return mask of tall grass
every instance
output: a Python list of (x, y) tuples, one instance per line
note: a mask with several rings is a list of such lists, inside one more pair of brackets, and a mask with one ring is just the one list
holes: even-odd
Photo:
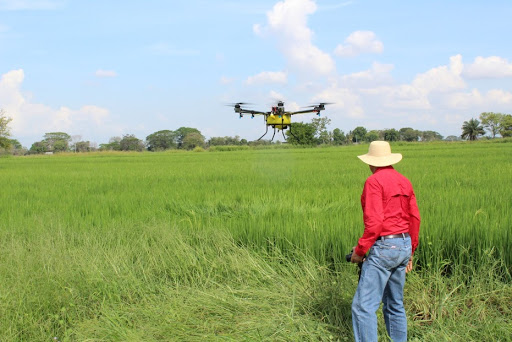
[[(37, 234), (21, 237), (16, 233), (3, 234), (0, 244), (2, 250), (0, 268), (0, 340), (7, 341), (113, 341), (352, 341), (350, 305), (357, 283), (356, 266), (342, 263), (336, 272), (298, 250), (283, 254), (280, 248), (249, 248), (239, 245), (228, 232), (212, 229), (194, 232), (169, 225), (126, 225), (114, 227), (106, 234), (85, 231), (77, 232), (63, 227), (41, 228)], [(477, 265), (466, 265), (447, 278), (434, 268), (426, 272), (408, 275), (405, 294), (411, 340), (422, 341), (511, 341), (512, 287), (501, 282), (500, 268), (495, 258), (489, 254)], [(386, 333), (381, 321), (379, 336), (384, 339)]]
[[(363, 184), (370, 171), (355, 156), (366, 152), (367, 145), (341, 148), (235, 151), (227, 153), (192, 153), (100, 154), (2, 159), (0, 166), (0, 181), (3, 187), (0, 197), (0, 231), (15, 231), (21, 234), (32, 234), (42, 226), (64, 226), (76, 231), (100, 229), (105, 232), (116, 226), (134, 223), (140, 224), (171, 223), (199, 231), (207, 227), (227, 229), (240, 241), (262, 245), (287, 241), (325, 261), (340, 261), (356, 242), (363, 229), (359, 198)], [(497, 256), (512, 266), (511, 240), (512, 214), (512, 144), (453, 144), (411, 144), (395, 147), (405, 158), (395, 167), (410, 179), (414, 185), (422, 217), (421, 244), (416, 260), (424, 267), (437, 266), (447, 260), (459, 263), (481, 259), (483, 251), (493, 247)], [(471, 253), (460, 253), (460, 248), (469, 248)]]
[[(194, 153), (108, 153), (2, 158), (0, 164), (0, 340), (43, 341), (54, 337), (69, 341), (154, 340), (308, 340), (351, 339), (349, 307), (357, 279), (354, 269), (343, 260), (363, 231), (359, 197), (365, 180), (371, 171), (354, 156), (367, 152), (367, 145), (349, 147), (314, 149), (272, 149)], [(419, 273), (409, 275), (407, 299), (412, 335), (420, 341), (465, 340), (510, 340), (511, 289), (509, 285), (511, 265), (512, 144), (457, 143), (453, 144), (408, 144), (392, 147), (405, 158), (396, 166), (414, 185), (423, 221), (416, 258)], [(457, 329), (457, 336), (449, 337), (460, 322), (471, 324), (471, 329)]]

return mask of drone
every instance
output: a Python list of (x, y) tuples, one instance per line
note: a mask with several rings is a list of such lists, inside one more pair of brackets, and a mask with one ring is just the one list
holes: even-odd
[(278, 101), (276, 106), (272, 106), (270, 112), (257, 111), (244, 108), (242, 107), (246, 105), (251, 105), (248, 103), (240, 102), (228, 105), (234, 107), (234, 111), (239, 114), (240, 119), (245, 115), (249, 115), (253, 118), (258, 115), (262, 115), (265, 121), (266, 131), (257, 141), (261, 140), (268, 132), (269, 125), (273, 128), (274, 132), (271, 141), (273, 141), (276, 131), (276, 129), (282, 131), (283, 137), (286, 140), (284, 132), (288, 127), (291, 135), (297, 140), (299, 140), (292, 131), (292, 124), (291, 119), (292, 115), (310, 113), (316, 113), (319, 117), (321, 111), (325, 109), (325, 105), (332, 104), (330, 103), (322, 102), (318, 104), (305, 107), (309, 109), (292, 112), (285, 111), (284, 105), (284, 101)]

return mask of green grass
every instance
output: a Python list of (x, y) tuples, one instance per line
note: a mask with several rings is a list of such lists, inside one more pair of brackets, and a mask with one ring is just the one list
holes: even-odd
[[(0, 159), (0, 280), (0, 340), (47, 341), (55, 336), (64, 341), (251, 340), (288, 341), (305, 340), (351, 340), (350, 303), (358, 280), (355, 269), (343, 260), (363, 230), (359, 197), (365, 180), (371, 171), (355, 157), (367, 152), (367, 145), (333, 148), (307, 149), (273, 149), (175, 153), (107, 153), (7, 158)], [(392, 147), (405, 158), (395, 167), (413, 181), (422, 217), (417, 273), (409, 275), (406, 292), (411, 337), (421, 341), (511, 340), (511, 263), (512, 143), (452, 143), (448, 144), (401, 144)]]

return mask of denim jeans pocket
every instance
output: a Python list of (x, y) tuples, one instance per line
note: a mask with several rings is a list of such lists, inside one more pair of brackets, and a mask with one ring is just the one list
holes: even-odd
[(380, 244), (382, 245), (372, 246), (374, 254), (376, 260), (375, 261), (385, 268), (390, 269), (394, 268), (398, 266), (402, 263), (403, 255), (401, 246), (390, 244)]

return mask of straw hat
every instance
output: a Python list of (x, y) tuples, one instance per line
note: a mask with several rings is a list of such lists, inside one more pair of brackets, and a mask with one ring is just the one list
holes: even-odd
[(358, 156), (364, 163), (377, 167), (382, 167), (392, 165), (398, 163), (402, 159), (402, 155), (399, 153), (391, 153), (391, 147), (387, 141), (372, 141), (369, 147), (369, 150), (367, 154)]

